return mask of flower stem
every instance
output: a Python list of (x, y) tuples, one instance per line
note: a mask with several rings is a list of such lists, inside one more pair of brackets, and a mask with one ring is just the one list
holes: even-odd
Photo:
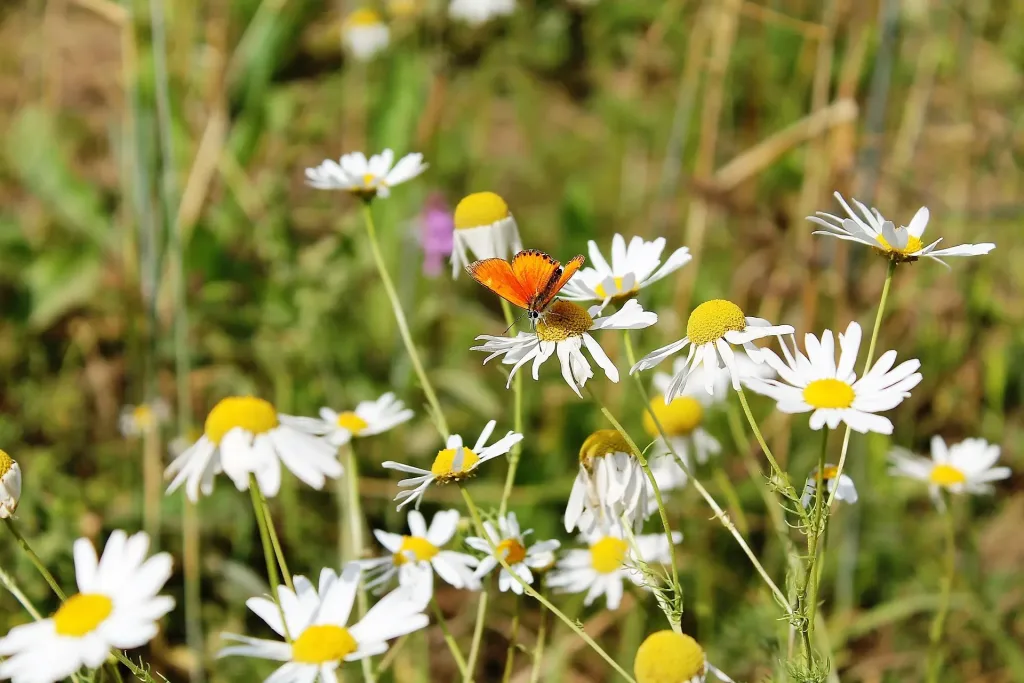
[[(480, 651), (487, 609), (488, 610), (489, 594), (485, 587), (481, 592), (477, 605), (477, 612), (473, 635), (465, 670), (463, 672), (463, 683), (471, 683)], [(481, 532), (481, 536), (486, 537), (486, 534)]]
[[(360, 499), (358, 463), (351, 441), (347, 447), (346, 471), (343, 476), (347, 487), (343, 498), (348, 527), (347, 537), (349, 541), (348, 552), (342, 555), (342, 567), (347, 562), (361, 559), (364, 549), (363, 523), (364, 519)], [(357, 587), (356, 600), (357, 615), (361, 619), (368, 611), (368, 600), (365, 588), (361, 581)], [(364, 682), (376, 683), (371, 657), (364, 657), (360, 662)]]
[(253, 507), (260, 533), (273, 601), (277, 605), (282, 625), (285, 631), (286, 641), (290, 643), (292, 639), (287, 626), (283, 608), (280, 601), (279, 591), (280, 583), (278, 569), (268, 531), (268, 519), (263, 513), (258, 484), (254, 475), (250, 474), (249, 488)]
[(431, 595), (431, 605), (438, 624), (442, 631), (445, 642), (455, 662), (460, 674), (465, 678), (467, 670), (467, 664), (465, 659), (447, 624), (447, 622), (434, 595)]
[[(564, 623), (629, 683), (636, 683), (635, 679), (586, 633), (578, 624), (563, 613), (548, 600), (514, 572), (502, 556), (495, 553), (496, 559), (512, 578), (523, 587), (525, 593), (536, 599)], [(478, 509), (466, 488), (460, 485), (460, 491), (465, 502), (478, 535), (483, 538), (487, 539), (492, 548), (492, 552), (496, 552), (496, 547), (485, 532)]]
[(426, 374), (413, 340), (396, 290), (386, 267), (377, 239), (370, 203), (368, 201), (363, 203), (363, 215), (368, 239), (378, 272), (392, 307), (401, 338), (415, 370), (431, 410), (433, 419), (442, 437), (447, 440), (450, 432), (435, 391)]
[(521, 601), (517, 600), (514, 607), (513, 618), (502, 679), (502, 683), (509, 683), (513, 670), (518, 635), (520, 620), (520, 607)]
[(13, 578), (0, 567), (0, 585), (3, 585), (31, 616), (36, 622), (42, 619), (41, 615), (31, 602), (18, 587)]
[(52, 575), (21, 533), (19, 531), (11, 518), (5, 518), (3, 521), (21, 548), (61, 602), (66, 601), (66, 596)]
[[(273, 521), (267, 501), (260, 488), (256, 484), (255, 491), (264, 518), (269, 539), (278, 563), (280, 567), (285, 585), (294, 592), (294, 587), (291, 574), (287, 565), (282, 548)], [(250, 488), (252, 488), (254, 478), (250, 480)]]
[[(539, 623), (535, 649), (533, 655), (533, 663), (529, 683), (539, 683), (544, 656), (547, 633), (547, 621), (545, 612), (541, 611), (539, 618)], [(545, 591), (542, 585), (541, 594), (543, 595)]]
[(951, 504), (947, 501), (942, 514), (943, 518), (945, 542), (944, 571), (941, 584), (941, 590), (939, 607), (933, 618), (929, 633), (929, 649), (927, 683), (937, 683), (944, 659), (941, 641), (950, 605), (950, 596), (955, 573), (956, 563), (955, 525)]
[(817, 607), (816, 601), (818, 541), (823, 531), (824, 472), (826, 459), (829, 429), (821, 429), (823, 435), (816, 474), (816, 483), (811, 524), (807, 527), (807, 559), (805, 571), (798, 593), (798, 606), (802, 610), (804, 618), (801, 622), (801, 645), (806, 665), (809, 671), (812, 666), (813, 653), (811, 642), (813, 634), (814, 620)]
[[(742, 385), (737, 391), (742, 409), (760, 447), (768, 460), (778, 484), (789, 499), (798, 502), (798, 498), (794, 488), (791, 484), (788, 476), (775, 459), (760, 430), (749, 406)], [(806, 513), (799, 507), (802, 518), (806, 518)]]
[[(521, 441), (512, 446), (509, 456), (508, 470), (499, 507), (499, 517), (504, 517), (507, 510), (507, 505), (514, 485), (515, 477), (521, 454)], [(523, 379), (521, 373), (517, 373), (513, 379), (514, 427), (514, 432), (523, 434)], [(516, 323), (510, 305), (503, 298), (501, 302), (505, 319), (510, 328)]]

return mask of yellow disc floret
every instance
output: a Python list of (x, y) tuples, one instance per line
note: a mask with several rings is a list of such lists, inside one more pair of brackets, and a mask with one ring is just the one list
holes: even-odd
[(823, 480), (830, 480), (835, 478), (838, 474), (838, 467), (829, 465), (825, 467), (822, 471), (822, 476)]
[(706, 671), (705, 653), (698, 643), (691, 637), (685, 634), (679, 634), (669, 630), (664, 630), (652, 634), (646, 638), (637, 651), (634, 666), (634, 674), (638, 683), (687, 683), (694, 680), (703, 681)]
[(346, 411), (338, 414), (336, 421), (337, 426), (349, 432), (353, 435), (357, 436), (370, 425), (355, 413), (350, 411)]
[(358, 649), (358, 643), (346, 628), (334, 625), (315, 625), (307, 627), (292, 644), (292, 660), (299, 663), (318, 665), (342, 660)]
[(254, 435), (263, 434), (277, 427), (279, 423), (276, 411), (270, 403), (262, 399), (250, 397), (229, 397), (221, 400), (210, 412), (205, 423), (205, 436), (215, 444), (219, 444), (222, 438), (232, 429), (240, 428)]
[(513, 565), (523, 561), (526, 556), (526, 550), (524, 546), (518, 539), (513, 538), (509, 538), (501, 541), (497, 546), (495, 555), (499, 557), (503, 557), (509, 565)]
[(381, 16), (371, 9), (366, 7), (362, 7), (349, 14), (345, 21), (345, 29), (356, 28), (362, 28), (374, 26), (382, 24)]
[(652, 439), (660, 435), (651, 413), (655, 416), (667, 436), (686, 436), (692, 433), (702, 422), (704, 410), (700, 402), (689, 396), (678, 397), (666, 406), (663, 396), (656, 396), (649, 402), (650, 412), (645, 412), (643, 416), (643, 426)]
[(602, 299), (610, 298), (614, 301), (619, 302), (624, 299), (631, 296), (640, 290), (636, 284), (629, 290), (623, 291), (623, 277), (613, 276), (615, 290), (609, 293), (604, 286), (603, 282), (598, 284), (593, 291)]
[(593, 319), (585, 309), (574, 303), (562, 300), (557, 300), (550, 305), (536, 324), (535, 331), (539, 340), (550, 342), (559, 342), (564, 341), (571, 337), (580, 337), (593, 326)]
[[(460, 449), (446, 449), (439, 451), (431, 467), (431, 472), (439, 483), (448, 483), (471, 477), (471, 470), (480, 459), (471, 449), (464, 447)], [(462, 461), (460, 466), (456, 467), (457, 450), (462, 451)]]
[(590, 546), (591, 560), (593, 569), (600, 573), (605, 574), (614, 572), (621, 568), (626, 558), (628, 550), (628, 545), (624, 540), (609, 536), (597, 541)]
[(604, 456), (616, 452), (631, 453), (631, 448), (622, 435), (616, 429), (602, 429), (594, 432), (585, 440), (579, 451), (579, 460), (582, 465), (589, 467), (594, 458)]
[(726, 300), (717, 299), (705, 302), (696, 307), (689, 317), (687, 324), (687, 336), (692, 344), (698, 346), (713, 342), (721, 338), (729, 331), (743, 331), (746, 327), (746, 321), (742, 310), (735, 304)]
[(398, 551), (394, 553), (393, 560), (395, 565), (402, 565), (409, 561), (429, 561), (438, 554), (439, 548), (431, 543), (426, 538), (413, 536), (404, 536), (402, 543)]
[(510, 217), (509, 207), (503, 198), (494, 192), (477, 192), (467, 196), (458, 203), (454, 212), (454, 224), (456, 229), (467, 229), (491, 226), (501, 220)]
[(916, 260), (916, 258), (909, 255), (913, 254), (922, 249), (923, 245), (922, 241), (919, 237), (909, 236), (907, 244), (903, 249), (895, 249), (880, 233), (877, 238), (880, 245), (880, 249), (888, 254), (896, 257), (900, 260)]
[(843, 381), (835, 379), (821, 379), (810, 382), (803, 390), (803, 397), (805, 402), (816, 409), (845, 409), (851, 406), (855, 398), (855, 393), (851, 385)]
[(8, 473), (13, 467), (14, 463), (13, 459), (4, 451), (0, 448), (0, 477), (2, 477)]
[(82, 637), (92, 632), (109, 617), (113, 610), (113, 602), (109, 597), (99, 594), (80, 593), (72, 596), (66, 600), (53, 616), (54, 628), (58, 635), (70, 637)]
[(949, 487), (966, 482), (966, 476), (963, 471), (949, 464), (938, 464), (933, 467), (929, 477), (930, 482), (937, 485), (945, 487)]

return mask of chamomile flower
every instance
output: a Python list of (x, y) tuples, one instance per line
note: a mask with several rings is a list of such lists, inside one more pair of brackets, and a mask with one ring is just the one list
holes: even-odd
[(987, 254), (996, 246), (992, 243), (966, 244), (937, 250), (941, 238), (925, 246), (922, 238), (929, 219), (929, 210), (922, 206), (916, 213), (908, 226), (897, 228), (893, 222), (885, 219), (877, 209), (868, 207), (854, 198), (857, 212), (847, 203), (838, 191), (833, 194), (843, 207), (848, 217), (844, 218), (820, 211), (814, 216), (808, 216), (809, 220), (825, 228), (812, 234), (830, 236), (872, 247), (890, 259), (899, 263), (912, 262), (924, 257), (943, 263), (939, 257), (970, 256)]
[(225, 472), (240, 491), (248, 489), (250, 474), (254, 475), (263, 495), (274, 497), (280, 489), (282, 464), (303, 482), (317, 489), (323, 488), (325, 477), (339, 478), (344, 471), (334, 448), (322, 440), (290, 425), (296, 418), (278, 414), (270, 402), (252, 396), (223, 398), (210, 412), (205, 422), (203, 435), (189, 448), (171, 462), (165, 473), (173, 478), (166, 492), (171, 493), (184, 484), (189, 498), (197, 502), (200, 492), (206, 496), (212, 493), (215, 475)]
[(145, 433), (155, 432), (170, 419), (170, 408), (165, 400), (157, 398), (150, 402), (137, 405), (127, 405), (122, 409), (119, 419), (119, 428), (122, 435), (128, 437), (140, 436)]
[(718, 299), (702, 303), (691, 312), (687, 324), (687, 337), (656, 350), (643, 358), (631, 369), (630, 373), (654, 367), (670, 356), (690, 346), (684, 366), (676, 372), (664, 393), (665, 401), (669, 402), (681, 393), (688, 383), (690, 373), (703, 366), (706, 371), (703, 376), (705, 391), (710, 395), (714, 394), (715, 380), (719, 368), (723, 366), (729, 370), (733, 388), (739, 390), (743, 379), (749, 375), (741, 373), (742, 368), (737, 361), (732, 346), (742, 346), (748, 357), (755, 363), (760, 363), (762, 350), (753, 344), (755, 340), (792, 333), (795, 329), (789, 325), (774, 326), (764, 319), (745, 316), (739, 306), (729, 301)]
[[(585, 538), (589, 548), (569, 550), (558, 562), (547, 578), (547, 585), (560, 593), (587, 593), (583, 604), (589, 607), (599, 596), (606, 596), (607, 609), (614, 610), (620, 605), (624, 590), (623, 581), (627, 579), (644, 588), (643, 575), (633, 564), (639, 561), (649, 564), (668, 564), (672, 551), (664, 534), (643, 535), (635, 537), (635, 550), (623, 537), (621, 527), (617, 525), (610, 528), (609, 533), (588, 534)], [(680, 532), (673, 532), (673, 542), (678, 544), (682, 539)]]
[[(830, 496), (834, 490), (834, 499), (853, 504), (858, 501), (858, 494), (853, 480), (845, 474), (839, 474), (837, 467), (827, 463), (822, 472), (822, 478), (826, 485), (826, 490)], [(808, 476), (801, 499), (801, 503), (805, 508), (811, 505), (817, 489), (817, 467)]]
[(619, 376), (618, 370), (597, 342), (589, 333), (596, 330), (642, 329), (657, 323), (657, 314), (645, 310), (632, 298), (610, 316), (599, 317), (601, 306), (594, 306), (587, 310), (572, 302), (559, 300), (554, 301), (541, 316), (532, 332), (520, 332), (514, 337), (482, 335), (476, 338), (486, 343), (470, 349), (489, 353), (484, 364), (501, 355), (503, 364), (512, 365), (507, 386), (511, 385), (512, 378), (521, 367), (532, 361), (532, 377), (539, 380), (540, 365), (557, 353), (563, 377), (572, 390), (582, 398), (580, 389), (595, 373), (581, 350), (585, 347), (610, 380), (617, 383)]
[(302, 575), (294, 577), (295, 592), (282, 585), (278, 588), (279, 605), (267, 597), (250, 598), (246, 605), (276, 633), (290, 642), (262, 639), (226, 633), (222, 637), (235, 643), (221, 650), (219, 657), (244, 656), (283, 662), (277, 670), (264, 680), (268, 683), (338, 683), (337, 670), (342, 663), (355, 661), (387, 652), (387, 641), (423, 628), (430, 622), (422, 612), (424, 608), (407, 589), (400, 588), (383, 597), (356, 624), (348, 625), (362, 570), (355, 562), (344, 567), (340, 577), (328, 568), (321, 571), (318, 588)]
[(361, 401), (353, 411), (343, 411), (339, 413), (328, 407), (322, 407), (319, 413), (320, 419), (283, 417), (283, 421), (299, 429), (323, 436), (328, 443), (336, 447), (344, 446), (353, 438), (375, 435), (385, 432), (411, 419), (414, 414), (412, 410), (405, 408), (404, 403), (396, 398), (390, 391), (374, 401)]
[(317, 189), (346, 191), (368, 201), (376, 197), (385, 198), (389, 196), (391, 188), (414, 178), (421, 174), (428, 167), (423, 161), (423, 155), (418, 153), (407, 154), (394, 164), (394, 152), (390, 149), (386, 149), (380, 154), (374, 155), (369, 159), (361, 152), (354, 152), (342, 156), (338, 162), (328, 159), (315, 168), (307, 168), (305, 172), (308, 184)]
[[(704, 407), (708, 408), (724, 402), (728, 399), (732, 390), (732, 375), (728, 367), (720, 366), (712, 370), (703, 364), (692, 369), (687, 376), (685, 387), (677, 389), (673, 399), (682, 396), (687, 396), (697, 399)], [(753, 361), (746, 353), (733, 355), (742, 386), (746, 385), (748, 379), (767, 379), (775, 377), (775, 370), (766, 363)], [(653, 375), (652, 384), (654, 389), (663, 399), (672, 385), (672, 378), (686, 370), (687, 359), (678, 355), (673, 362), (671, 373), (657, 372)], [(705, 388), (708, 380), (712, 385), (712, 390), (709, 394)]]
[(704, 650), (691, 636), (668, 630), (664, 630), (650, 634), (638, 648), (634, 662), (634, 673), (637, 683), (704, 683), (708, 672), (713, 673), (719, 680), (732, 683), (732, 679), (708, 663)]
[[(531, 569), (543, 569), (551, 564), (552, 554), (560, 547), (559, 540), (550, 540), (528, 543), (525, 537), (532, 533), (532, 529), (521, 531), (516, 515), (511, 512), (504, 517), (499, 517), (497, 529), (489, 520), (482, 523), (487, 537), (467, 537), (466, 544), (478, 551), (487, 553), (487, 557), (481, 560), (474, 575), (479, 579), (491, 572), (499, 564), (498, 555), (504, 560), (515, 574), (527, 584), (532, 584), (534, 579)], [(525, 592), (523, 586), (515, 580), (509, 570), (502, 567), (499, 576), (499, 590), (503, 592), (510, 590), (520, 596)]]
[(6, 519), (12, 517), (17, 509), (20, 499), (22, 484), (22, 478), (20, 465), (4, 451), (0, 449), (0, 519)]
[(345, 20), (342, 29), (342, 42), (357, 60), (366, 61), (386, 49), (390, 41), (390, 31), (379, 15), (374, 10), (367, 7), (362, 7), (349, 14)]
[(893, 368), (897, 351), (888, 351), (880, 356), (868, 372), (858, 380), (854, 370), (862, 335), (860, 325), (851, 321), (845, 334), (839, 333), (840, 356), (837, 364), (832, 330), (826, 330), (820, 340), (809, 332), (805, 337), (806, 356), (795, 347), (791, 354), (786, 343), (782, 344), (785, 362), (769, 350), (765, 350), (764, 358), (779, 374), (780, 379), (749, 380), (750, 388), (777, 401), (777, 408), (784, 413), (810, 413), (810, 428), (818, 430), (825, 426), (835, 430), (842, 421), (857, 432), (891, 434), (893, 427), (889, 419), (875, 413), (893, 409), (910, 395), (909, 391), (921, 381), (920, 363), (917, 359), (908, 360)]
[(444, 485), (449, 483), (462, 481), (475, 475), (478, 467), (488, 461), (508, 453), (513, 445), (522, 440), (523, 435), (510, 431), (503, 437), (489, 446), (485, 445), (496, 425), (496, 421), (492, 420), (487, 424), (472, 448), (465, 447), (461, 435), (453, 434), (448, 438), (445, 449), (439, 451), (430, 469), (426, 470), (393, 461), (382, 462), (383, 467), (414, 475), (413, 477), (399, 481), (398, 486), (403, 489), (394, 500), (401, 501), (399, 509), (413, 501), (418, 506), (427, 488), (432, 484)]
[(83, 666), (96, 670), (106, 661), (112, 649), (123, 650), (141, 647), (158, 634), (157, 622), (174, 607), (173, 598), (157, 595), (171, 575), (172, 557), (165, 552), (146, 559), (150, 541), (145, 532), (130, 536), (119, 530), (111, 534), (99, 561), (91, 542), (83, 538), (76, 541), (73, 550), (78, 593), (70, 596), (50, 618), (13, 628), (0, 642), (0, 679), (10, 679), (15, 683), (50, 683), (66, 679)]
[(942, 503), (940, 493), (943, 489), (954, 494), (982, 494), (991, 493), (993, 489), (991, 483), (1011, 477), (1011, 469), (1005, 466), (995, 467), (1000, 455), (1000, 447), (979, 438), (970, 438), (949, 447), (940, 436), (934, 436), (931, 441), (931, 458), (926, 458), (898, 448), (890, 452), (891, 474), (913, 478), (927, 483), (933, 500), (941, 507)]
[(622, 300), (633, 296), (641, 289), (673, 273), (691, 260), (688, 248), (682, 247), (674, 251), (663, 264), (661, 258), (667, 240), (661, 237), (649, 242), (638, 236), (634, 236), (627, 246), (622, 234), (615, 234), (612, 241), (611, 266), (605, 259), (594, 240), (589, 241), (589, 260), (592, 265), (579, 270), (561, 291), (559, 296), (571, 300)]
[(511, 15), (515, 9), (515, 0), (451, 0), (449, 6), (449, 16), (454, 19), (461, 20), (471, 25), (479, 25), (485, 23), (493, 18)]
[[(650, 459), (667, 454), (670, 460), (673, 451), (687, 463), (694, 461), (704, 465), (711, 455), (721, 453), (721, 444), (703, 428), (707, 404), (711, 403), (716, 394), (707, 394), (698, 382), (692, 382), (675, 398), (666, 404), (663, 394), (656, 394), (651, 399), (648, 410), (643, 415), (644, 429), (652, 439), (657, 440)], [(671, 381), (670, 377), (661, 372), (655, 375), (654, 387), (662, 392), (667, 391)], [(659, 424), (668, 442), (658, 429)], [(685, 472), (680, 485), (685, 484)]]
[(436, 513), (428, 528), (422, 514), (416, 510), (408, 512), (409, 535), (400, 535), (381, 530), (373, 530), (377, 540), (391, 554), (384, 557), (360, 561), (361, 566), (367, 570), (367, 589), (382, 589), (397, 575), (400, 586), (409, 588), (426, 605), (434, 591), (431, 570), (454, 588), (475, 590), (479, 588), (479, 583), (473, 572), (478, 563), (476, 558), (468, 554), (442, 549), (455, 535), (460, 516), (459, 510), (449, 510)]
[(564, 517), (566, 532), (578, 528), (585, 533), (592, 533), (599, 527), (606, 530), (622, 519), (638, 532), (649, 513), (649, 500), (650, 492), (646, 476), (623, 436), (615, 428), (594, 431), (584, 442), (579, 453), (579, 469), (569, 497)]
[(454, 213), (454, 242), (451, 254), (452, 274), (455, 279), (470, 262), (470, 255), (475, 259), (499, 258), (508, 259), (523, 249), (516, 222), (503, 198), (492, 192), (477, 192), (464, 197), (457, 206)]

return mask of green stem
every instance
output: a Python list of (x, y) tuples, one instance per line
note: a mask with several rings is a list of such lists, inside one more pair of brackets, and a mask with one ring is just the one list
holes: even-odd
[(818, 541), (822, 531), (822, 520), (824, 493), (824, 475), (828, 438), (830, 430), (824, 427), (821, 431), (823, 435), (816, 474), (816, 484), (811, 524), (807, 528), (807, 562), (804, 575), (798, 593), (798, 606), (802, 610), (804, 618), (801, 622), (801, 645), (806, 665), (809, 671), (812, 666), (813, 653), (811, 641), (816, 610), (816, 589), (811, 588), (817, 584), (816, 577), (817, 573), (816, 564), (818, 553)]
[[(795, 490), (791, 484), (788, 476), (778, 464), (760, 430), (749, 406), (742, 385), (737, 392), (745, 416), (757, 441), (770, 464), (777, 485), (781, 487), (787, 498), (798, 503), (799, 499)], [(799, 505), (798, 507), (802, 520), (806, 522), (807, 515)]]
[[(347, 470), (343, 476), (347, 487), (344, 499), (348, 524), (349, 553), (342, 557), (342, 567), (348, 561), (358, 560), (362, 557), (364, 550), (363, 521), (364, 521), (360, 498), (358, 463), (351, 441), (346, 448), (348, 456), (346, 463)], [(357, 589), (356, 600), (357, 614), (360, 619), (365, 615), (368, 609), (368, 600), (365, 587), (360, 581)], [(372, 657), (365, 657), (360, 662), (364, 680), (368, 683), (375, 683), (376, 679), (372, 663)]]
[[(474, 630), (465, 671), (463, 671), (463, 683), (469, 683), (473, 680), (473, 676), (480, 651), (486, 614), (488, 608), (489, 594), (485, 587), (481, 592), (477, 605), (477, 609), (476, 620), (474, 624)], [(487, 538), (481, 527), (480, 534), (481, 537)]]
[(4, 522), (8, 529), (15, 538), (18, 544), (28, 557), (37, 570), (48, 584), (58, 598), (63, 602), (67, 599), (65, 594), (57, 583), (53, 576), (47, 569), (44, 564), (22, 535), (15, 525), (13, 519), (5, 517)]
[(410, 634), (407, 634), (397, 639), (393, 645), (388, 650), (381, 660), (374, 674), (378, 678), (382, 676), (392, 665), (404, 647), (410, 640)]
[(250, 474), (249, 488), (253, 507), (260, 533), (271, 591), (271, 596), (278, 609), (287, 642), (291, 642), (291, 636), (288, 630), (283, 608), (280, 601), (279, 592), (280, 583), (277, 564), (275, 557), (268, 530), (268, 519), (263, 513), (258, 484), (254, 475)]
[(509, 683), (513, 670), (520, 620), (520, 607), (521, 601), (517, 600), (515, 603), (509, 643), (507, 648), (506, 657), (502, 679), (502, 683)]
[(950, 606), (950, 597), (955, 574), (956, 562), (955, 523), (950, 501), (947, 501), (943, 515), (945, 544), (944, 571), (941, 584), (941, 590), (939, 607), (933, 618), (929, 633), (929, 649), (927, 683), (937, 683), (944, 659), (944, 651), (940, 644)]
[(412, 363), (432, 412), (437, 428), (446, 441), (450, 432), (433, 386), (427, 376), (411, 336), (410, 330), (397, 293), (385, 264), (378, 242), (369, 200), (363, 202), (363, 215), (368, 239), (377, 269), (392, 307), (401, 338)]
[[(515, 477), (521, 454), (522, 445), (520, 441), (512, 447), (509, 456), (508, 470), (499, 507), (499, 517), (504, 517), (507, 510), (507, 504), (514, 486)], [(514, 427), (514, 432), (523, 434), (523, 380), (522, 373), (517, 373), (513, 379)], [(501, 302), (506, 322), (510, 328), (516, 323), (510, 305), (503, 298)]]
[[(533, 655), (533, 663), (529, 683), (539, 683), (544, 656), (547, 633), (547, 621), (545, 612), (541, 611), (539, 617), (539, 623), (536, 644)], [(545, 590), (542, 586), (542, 596)]]
[(201, 683), (205, 679), (204, 670), (204, 642), (202, 636), (202, 609), (200, 547), (200, 531), (196, 504), (183, 496), (182, 523), (183, 547), (184, 604), (186, 642), (195, 659), (190, 671), (190, 678), (195, 683)]
[(4, 586), (24, 609), (32, 616), (35, 621), (39, 621), (43, 618), (31, 602), (18, 587), (13, 578), (0, 567), (0, 585)]
[[(285, 584), (288, 588), (294, 592), (294, 587), (291, 573), (287, 565), (283, 551), (273, 521), (267, 501), (257, 484), (255, 490), (265, 522), (267, 531), (275, 556), (280, 567)], [(252, 479), (249, 486), (252, 487)]]
[(455, 662), (459, 672), (464, 677), (467, 675), (468, 667), (465, 659), (447, 624), (439, 605), (436, 600), (436, 596), (431, 595), (431, 604), (436, 620), (442, 631), (445, 642)]

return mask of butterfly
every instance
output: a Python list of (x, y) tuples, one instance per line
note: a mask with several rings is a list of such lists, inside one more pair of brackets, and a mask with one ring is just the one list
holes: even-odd
[(583, 264), (585, 259), (582, 255), (575, 256), (564, 265), (544, 252), (530, 249), (517, 252), (510, 262), (500, 258), (483, 259), (468, 265), (466, 269), (477, 282), (509, 302), (527, 310), (529, 319), (536, 321), (562, 288)]

